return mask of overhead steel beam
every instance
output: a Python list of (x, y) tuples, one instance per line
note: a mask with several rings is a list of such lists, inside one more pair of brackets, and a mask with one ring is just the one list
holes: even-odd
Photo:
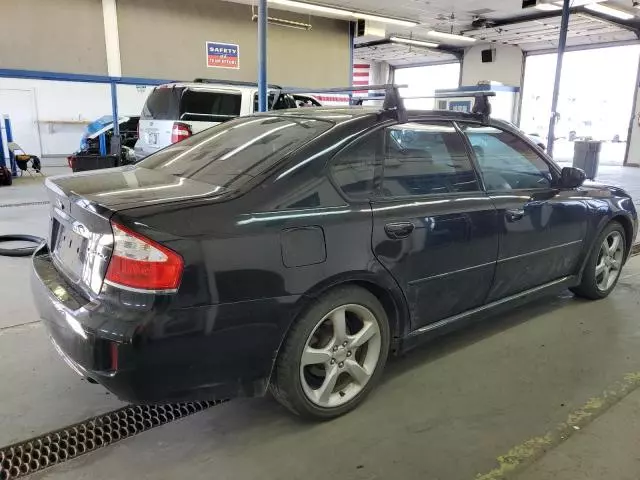
[[(513, 17), (496, 20), (485, 20), (487, 28), (506, 26), (531, 21), (541, 20), (560, 17), (561, 15), (561, 11), (535, 11), (531, 13), (519, 15)], [(481, 23), (484, 20), (478, 20), (472, 23), (473, 28), (468, 30), (463, 30), (462, 33), (466, 33), (470, 31), (475, 30), (483, 26)], [(576, 13), (580, 11), (579, 7), (570, 8), (570, 13)]]
[[(555, 11), (542, 11), (529, 14), (525, 14), (498, 20), (484, 20), (486, 23), (486, 28), (495, 28), (533, 21), (549, 19), (562, 17), (562, 9)], [(588, 16), (622, 28), (634, 31), (636, 34), (640, 29), (640, 18), (631, 20), (627, 20), (619, 19), (596, 12), (591, 11), (582, 6), (580, 7), (570, 7), (570, 14), (579, 14)], [(462, 33), (467, 34), (479, 30), (481, 26), (481, 21), (474, 22), (472, 29), (463, 30)]]

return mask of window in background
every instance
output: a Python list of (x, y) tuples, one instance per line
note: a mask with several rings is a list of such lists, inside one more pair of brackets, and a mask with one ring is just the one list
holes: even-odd
[[(401, 85), (405, 84), (409, 87), (400, 90), (403, 97), (420, 96), (433, 96), (436, 89), (457, 88), (460, 84), (460, 70), (461, 66), (459, 62), (445, 64), (417, 67), (401, 68), (395, 69), (395, 84)], [(435, 104), (433, 99), (405, 100), (405, 106), (410, 109), (433, 109)]]

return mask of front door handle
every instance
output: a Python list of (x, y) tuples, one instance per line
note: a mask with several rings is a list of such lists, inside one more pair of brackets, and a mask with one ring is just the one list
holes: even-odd
[(525, 213), (524, 209), (508, 209), (505, 213), (506, 219), (510, 222), (514, 222), (520, 220), (524, 217)]
[(409, 222), (399, 222), (397, 223), (392, 223), (386, 224), (384, 228), (386, 233), (389, 238), (394, 239), (400, 239), (408, 237), (413, 231), (415, 227), (413, 223)]

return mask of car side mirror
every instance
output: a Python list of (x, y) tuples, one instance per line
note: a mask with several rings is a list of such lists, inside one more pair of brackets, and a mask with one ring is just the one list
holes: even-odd
[(573, 167), (564, 167), (561, 172), (561, 177), (559, 183), (562, 188), (567, 188), (569, 189), (576, 188), (582, 185), (586, 179), (586, 173), (581, 169)]

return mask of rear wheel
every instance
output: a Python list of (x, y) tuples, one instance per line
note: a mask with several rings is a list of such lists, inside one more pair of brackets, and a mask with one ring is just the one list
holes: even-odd
[(272, 379), (271, 390), (277, 400), (296, 414), (315, 419), (330, 419), (341, 415), (355, 408), (373, 388), (379, 379), (388, 355), (390, 334), (387, 317), (383, 308), (377, 298), (367, 291), (354, 286), (336, 288), (321, 298), (297, 320), (281, 349)]
[(578, 296), (589, 299), (597, 299), (606, 298), (615, 287), (619, 278), (626, 253), (626, 241), (624, 228), (617, 222), (612, 222), (604, 228), (594, 246), (587, 261), (581, 284), (571, 290)]

